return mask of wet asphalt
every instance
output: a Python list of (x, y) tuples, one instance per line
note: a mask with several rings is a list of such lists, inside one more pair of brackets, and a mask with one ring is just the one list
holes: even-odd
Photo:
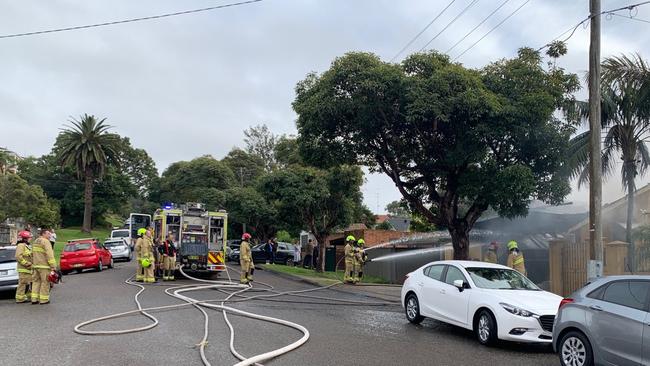
[[(99, 273), (91, 271), (65, 276), (64, 283), (53, 288), (51, 305), (14, 304), (13, 293), (0, 292), (0, 365), (139, 365), (202, 365), (197, 346), (203, 335), (204, 317), (197, 309), (190, 307), (153, 313), (161, 323), (150, 331), (124, 335), (98, 336), (78, 335), (73, 330), (76, 324), (90, 319), (135, 309), (133, 297), (139, 289), (123, 283), (135, 270), (135, 263), (116, 263), (116, 267)], [(557, 357), (545, 346), (504, 344), (491, 348), (478, 345), (471, 332), (427, 319), (419, 326), (409, 325), (399, 305), (379, 306), (355, 306), (335, 304), (318, 304), (307, 298), (283, 297), (274, 300), (241, 302), (231, 305), (239, 309), (288, 320), (305, 326), (310, 332), (310, 340), (300, 348), (266, 363), (266, 365), (423, 365), (558, 365)], [(282, 347), (300, 338), (302, 334), (296, 330), (235, 315), (229, 315), (235, 329), (235, 346), (240, 353), (250, 356)], [(209, 333), (207, 357), (212, 365), (234, 365), (238, 360), (229, 351), (229, 333), (221, 312), (209, 309)], [(258, 270), (255, 279), (272, 286), (279, 291), (308, 289), (314, 286)], [(149, 307), (183, 303), (163, 293), (166, 285), (149, 285), (140, 297), (143, 306)], [(85, 329), (112, 330), (131, 328), (150, 324), (149, 320), (139, 314), (92, 325)], [(339, 299), (376, 302), (380, 300), (333, 289), (317, 291), (309, 294)], [(222, 299), (224, 294), (214, 290), (203, 290), (189, 294), (196, 299)], [(187, 280), (178, 280), (173, 285), (193, 284)]]

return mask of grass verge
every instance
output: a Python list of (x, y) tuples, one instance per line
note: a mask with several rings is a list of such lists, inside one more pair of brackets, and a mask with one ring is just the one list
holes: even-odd
[[(342, 281), (344, 276), (344, 271), (330, 272), (317, 272), (313, 270), (300, 267), (294, 267), (276, 264), (274, 265), (261, 264), (263, 265), (258, 265), (266, 270), (292, 275), (301, 278), (305, 278), (318, 281), (320, 283), (330, 282), (326, 284), (330, 284), (336, 281)], [(387, 284), (389, 282), (384, 279), (379, 277), (364, 275), (361, 283)]]

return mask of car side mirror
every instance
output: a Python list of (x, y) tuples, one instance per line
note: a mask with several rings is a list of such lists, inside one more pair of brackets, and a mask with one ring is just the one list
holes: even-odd
[(468, 288), (468, 287), (465, 282), (466, 281), (460, 280), (456, 280), (453, 282), (455, 287), (457, 287), (460, 292), (464, 291), (464, 289)]

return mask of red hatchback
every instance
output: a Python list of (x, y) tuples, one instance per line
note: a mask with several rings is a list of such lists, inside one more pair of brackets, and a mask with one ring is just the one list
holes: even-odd
[(98, 271), (102, 271), (104, 267), (113, 268), (113, 260), (111, 252), (108, 250), (96, 239), (79, 239), (68, 241), (64, 248), (60, 258), (60, 268), (64, 275), (74, 270), (80, 273), (85, 269), (95, 269)]

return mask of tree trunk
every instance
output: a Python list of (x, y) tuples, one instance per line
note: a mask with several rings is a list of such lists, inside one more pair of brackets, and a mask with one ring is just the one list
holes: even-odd
[[(634, 175), (628, 175), (630, 180), (628, 181), (627, 194), (627, 209), (626, 232), (626, 241), (628, 244), (628, 257), (629, 271), (634, 272), (636, 271), (636, 263), (635, 248), (634, 241), (632, 235), (632, 226), (634, 214), (634, 204), (635, 192)], [(632, 165), (631, 169), (634, 169), (634, 166)], [(628, 171), (629, 174), (633, 172)]]
[[(325, 272), (325, 242), (326, 236), (320, 236), (314, 235), (319, 249), (318, 251), (319, 257), (318, 256), (319, 261), (318, 266), (314, 268), (316, 272)], [(312, 255), (312, 261), (315, 259)], [(314, 253), (310, 253), (308, 254), (312, 254)]]
[(454, 260), (469, 260), (469, 231), (466, 227), (466, 225), (461, 223), (459, 225), (458, 223), (449, 227), (448, 230), (451, 236), (452, 240), (453, 252), (453, 256)]
[(92, 205), (93, 183), (93, 174), (91, 169), (88, 166), (85, 170), (85, 179), (84, 202), (84, 217), (83, 221), (82, 232), (89, 233), (91, 232), (92, 222)]

